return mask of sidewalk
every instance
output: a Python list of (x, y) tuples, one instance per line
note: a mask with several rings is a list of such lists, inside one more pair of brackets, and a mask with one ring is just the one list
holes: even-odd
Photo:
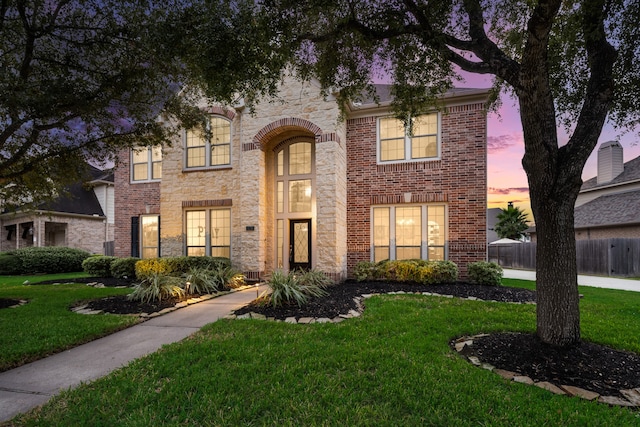
[(63, 390), (100, 378), (138, 358), (154, 352), (164, 345), (179, 341), (199, 330), (203, 326), (226, 316), (233, 310), (241, 307), (256, 298), (257, 287), (253, 287), (201, 302), (146, 321), (139, 324), (91, 342), (0, 374), (0, 422), (7, 421), (19, 414), (45, 403), (53, 396)]
[[(636, 280), (610, 277), (578, 275), (578, 284), (582, 286), (586, 286), (604, 288), (640, 292), (640, 280)], [(503, 277), (508, 278), (528, 280), (535, 281), (536, 275), (535, 271), (525, 270), (504, 269), (504, 273)]]

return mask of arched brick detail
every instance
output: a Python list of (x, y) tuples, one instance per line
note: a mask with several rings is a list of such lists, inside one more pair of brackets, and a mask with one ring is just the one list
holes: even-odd
[(236, 114), (235, 111), (230, 110), (223, 108), (219, 106), (211, 106), (207, 108), (206, 107), (205, 111), (210, 114), (221, 116), (228, 118), (229, 120), (233, 120), (234, 119)]
[(307, 120), (299, 118), (284, 118), (273, 122), (262, 128), (255, 136), (251, 144), (245, 144), (243, 150), (260, 148), (262, 151), (269, 140), (278, 135), (294, 128), (307, 130), (316, 137), (321, 137), (323, 133), (321, 128), (313, 123)]
[(295, 137), (288, 138), (282, 141), (275, 146), (273, 148), (273, 153), (277, 152), (283, 147), (288, 144), (290, 144), (298, 142), (311, 142), (314, 140), (310, 137), (306, 136), (293, 136)]

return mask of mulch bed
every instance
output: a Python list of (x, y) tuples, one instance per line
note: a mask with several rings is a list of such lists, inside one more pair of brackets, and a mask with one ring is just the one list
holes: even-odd
[(5, 308), (11, 307), (16, 305), (20, 304), (20, 301), (19, 300), (4, 298), (0, 298), (0, 309)]
[(535, 302), (535, 292), (529, 290), (517, 288), (473, 285), (462, 283), (435, 285), (425, 285), (413, 283), (399, 283), (375, 281), (367, 282), (347, 281), (342, 284), (328, 288), (328, 295), (311, 301), (302, 307), (293, 304), (278, 308), (254, 302), (234, 312), (238, 315), (253, 312), (280, 320), (292, 317), (299, 319), (303, 317), (332, 318), (357, 308), (354, 298), (364, 294), (382, 293), (403, 291), (408, 292), (428, 292), (465, 298), (470, 297), (475, 297), (479, 299), (506, 302)]
[[(619, 389), (640, 388), (640, 354), (617, 351), (604, 346), (585, 342), (574, 348), (560, 349), (542, 343), (534, 334), (496, 333), (487, 336), (475, 338), (472, 346), (466, 346), (461, 354), (468, 356), (477, 356), (482, 362), (527, 376), (536, 381), (547, 381), (560, 385), (571, 385), (611, 396), (620, 396)], [(254, 302), (234, 312), (239, 315), (250, 311), (281, 320), (291, 317), (333, 318), (357, 308), (354, 298), (363, 294), (394, 292), (428, 292), (465, 298), (474, 297), (483, 300), (524, 303), (535, 302), (535, 291), (517, 288), (484, 286), (461, 283), (437, 285), (424, 285), (408, 283), (368, 282), (347, 281), (343, 284), (329, 288), (327, 296), (315, 299), (302, 307), (292, 305), (276, 308)], [(129, 300), (123, 295), (96, 300), (89, 303), (89, 308), (117, 314), (152, 313), (177, 304), (178, 300), (171, 300), (156, 304), (146, 304)], [(85, 278), (73, 280), (80, 283), (100, 282), (107, 286), (130, 286), (131, 282), (121, 279)], [(0, 298), (0, 307), (8, 303)]]

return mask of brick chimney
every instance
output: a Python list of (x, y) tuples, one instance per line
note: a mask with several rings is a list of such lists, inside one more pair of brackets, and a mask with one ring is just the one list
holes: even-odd
[(611, 181), (624, 171), (623, 160), (623, 148), (619, 142), (615, 141), (609, 141), (600, 145), (597, 156), (598, 163), (597, 170), (597, 184), (603, 184)]

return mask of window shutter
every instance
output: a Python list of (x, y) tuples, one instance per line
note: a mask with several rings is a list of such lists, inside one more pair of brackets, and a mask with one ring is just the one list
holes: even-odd
[(135, 216), (131, 218), (131, 256), (139, 258), (140, 256), (140, 244), (139, 237), (140, 239), (139, 224), (139, 216)]
[(161, 218), (158, 214), (158, 251), (157, 256), (160, 257), (161, 255), (161, 242), (160, 238), (161, 228)]

